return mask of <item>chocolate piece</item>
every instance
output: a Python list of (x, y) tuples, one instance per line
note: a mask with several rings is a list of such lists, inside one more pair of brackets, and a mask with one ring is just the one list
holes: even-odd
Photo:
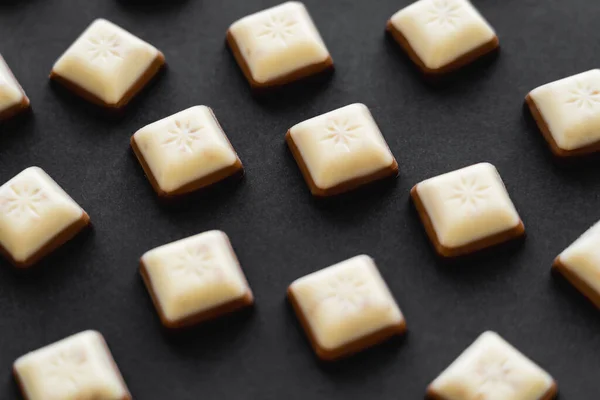
[(233, 175), (243, 175), (243, 165), (219, 124), (211, 109), (205, 106), (195, 106), (148, 125), (136, 132), (131, 139), (131, 146), (151, 184), (159, 196), (170, 197), (182, 195), (203, 188)]
[(29, 353), (16, 360), (13, 367), (13, 372), (25, 400), (75, 399), (131, 400), (131, 396), (127, 388), (102, 335), (95, 331), (84, 331)]
[(114, 24), (104, 19), (96, 19), (56, 62), (49, 77), (59, 82), (77, 94), (91, 102), (107, 108), (116, 109), (122, 108), (154, 77), (164, 64), (164, 55), (154, 47)]
[(600, 69), (595, 69), (546, 84), (531, 91), (526, 97), (526, 102), (541, 132), (548, 143), (553, 154), (560, 157), (579, 156), (600, 151)]
[(353, 104), (302, 122), (292, 127), (286, 134), (286, 141), (313, 195), (318, 196), (328, 196), (340, 194), (377, 180), (398, 174), (398, 165), (370, 112), (364, 104)]
[(193, 325), (251, 305), (253, 304), (253, 295), (226, 234), (220, 231), (209, 231), (167, 244), (146, 252), (140, 259), (140, 271), (163, 325), (168, 328), (181, 328)]
[(17, 80), (1, 55), (0, 58), (0, 121), (6, 120), (30, 108), (30, 102), (28, 98)]
[(444, 74), (454, 71), (495, 50), (499, 47), (499, 41), (493, 29), (468, 0), (419, 0), (394, 14), (387, 24), (387, 30), (406, 52), (413, 62), (427, 75), (437, 75)]
[(553, 270), (561, 274), (575, 287), (600, 309), (600, 256), (597, 251), (600, 244), (600, 222), (597, 222), (566, 249), (555, 258), (553, 265)]
[(319, 33), (303, 3), (291, 1), (256, 13), (245, 17), (232, 24), (227, 32), (227, 42), (236, 60), (252, 88), (265, 88), (283, 85), (333, 68), (333, 61)]
[(428, 235), (437, 253), (443, 257), (454, 257), (468, 254), (524, 235), (524, 226), (508, 194), (497, 170), (491, 163), (480, 163), (431, 178), (419, 183), (412, 188), (411, 196)]
[(89, 224), (89, 217), (85, 211), (67, 195), (59, 185), (41, 169), (37, 167), (29, 167), (0, 187), (0, 252), (16, 266), (22, 268), (29, 267), (73, 237), (81, 230)]
[(375, 345), (395, 335), (402, 335), (406, 329), (406, 321), (372, 259), (364, 254), (339, 263), (296, 280), (288, 288), (288, 297), (318, 357), (324, 360), (333, 360), (345, 357)]
[(482, 399), (507, 400), (550, 400), (555, 398), (557, 393), (557, 384), (550, 375), (508, 343), (495, 332), (488, 331), (484, 333), (429, 385), (426, 398), (432, 400), (469, 400)]

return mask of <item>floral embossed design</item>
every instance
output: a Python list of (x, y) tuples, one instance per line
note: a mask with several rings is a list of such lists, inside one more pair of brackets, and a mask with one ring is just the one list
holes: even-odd
[(164, 146), (174, 146), (183, 152), (192, 153), (192, 143), (201, 139), (200, 131), (205, 128), (201, 125), (193, 125), (189, 119), (184, 122), (175, 119), (174, 125), (167, 131), (168, 138), (162, 142)]
[(474, 371), (475, 373), (481, 381), (477, 399), (485, 400), (486, 394), (492, 391), (496, 392), (502, 388), (512, 390), (515, 384), (511, 379), (512, 370), (507, 359), (497, 360), (482, 359), (477, 362)]
[(366, 305), (370, 291), (366, 281), (356, 276), (345, 274), (338, 274), (327, 281), (321, 300), (321, 302), (331, 300), (336, 302), (340, 307), (341, 311), (348, 312), (359, 310)]
[(462, 175), (457, 183), (452, 186), (452, 194), (448, 197), (448, 201), (457, 201), (461, 207), (467, 208), (476, 211), (481, 204), (487, 200), (489, 194), (490, 186), (486, 184), (479, 183), (476, 176), (468, 176)]
[(200, 280), (204, 280), (211, 276), (215, 279), (221, 272), (213, 254), (210, 248), (205, 245), (202, 244), (194, 246), (188, 246), (181, 254), (177, 256), (177, 262), (172, 269), (175, 274), (182, 274), (188, 277), (193, 277)]
[(274, 15), (269, 18), (269, 20), (262, 25), (262, 29), (258, 35), (258, 37), (268, 38), (272, 40), (279, 41), (282, 45), (286, 46), (288, 45), (287, 40), (294, 35), (294, 30), (299, 25), (297, 21), (287, 16), (281, 15)]
[(60, 398), (65, 395), (64, 390), (76, 395), (82, 388), (82, 381), (85, 377), (85, 367), (88, 359), (84, 349), (73, 348), (68, 350), (62, 351), (48, 361), (48, 365), (45, 373), (45, 377), (50, 385), (61, 388)]
[(569, 97), (566, 102), (575, 105), (579, 108), (591, 109), (600, 104), (600, 90), (594, 88), (587, 84), (578, 81), (576, 88), (569, 90)]
[(18, 218), (27, 217), (40, 218), (40, 214), (38, 209), (41, 203), (47, 200), (47, 196), (41, 189), (26, 182), (20, 183), (11, 184), (0, 197), (0, 207), (5, 214), (14, 216)]
[(325, 129), (325, 133), (321, 139), (322, 142), (333, 143), (335, 148), (342, 151), (350, 152), (350, 148), (349, 146), (352, 141), (359, 139), (360, 135), (357, 133), (363, 127), (359, 124), (353, 124), (347, 119), (339, 120), (332, 119), (328, 123)]
[(122, 59), (121, 48), (121, 43), (117, 34), (104, 35), (100, 34), (88, 37), (89, 46), (88, 50), (91, 62), (100, 62), (105, 63), (114, 59)]
[(428, 17), (427, 24), (436, 23), (444, 27), (457, 27), (457, 22), (460, 17), (458, 11), (461, 7), (460, 5), (448, 0), (434, 0), (432, 4), (432, 8), (428, 9)]

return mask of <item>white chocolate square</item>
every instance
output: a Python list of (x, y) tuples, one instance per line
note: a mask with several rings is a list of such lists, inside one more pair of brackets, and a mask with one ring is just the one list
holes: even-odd
[(442, 373), (429, 385), (428, 393), (437, 395), (440, 400), (539, 400), (552, 391), (555, 384), (551, 376), (494, 332), (489, 331), (484, 333), (468, 348)]
[(54, 64), (53, 73), (75, 84), (98, 98), (108, 105), (115, 105), (119, 103), (128, 91), (147, 71), (151, 65), (161, 54), (155, 47), (135, 36), (118, 26), (104, 19), (97, 19), (89, 26)]
[(416, 187), (418, 195), (430, 219), (440, 244), (449, 248), (456, 248), (513, 228), (522, 222), (508, 194), (501, 178), (495, 167), (489, 163), (480, 163), (437, 176), (418, 183)]
[(230, 26), (229, 31), (236, 42), (254, 80), (259, 83), (265, 83), (294, 72), (308, 66), (324, 62), (331, 57), (305, 6), (301, 2), (290, 1), (245, 17), (237, 21)]
[(559, 255), (558, 259), (563, 267), (567, 269), (583, 281), (595, 292), (600, 296), (600, 221), (593, 225)]
[(127, 388), (102, 335), (95, 331), (84, 331), (29, 353), (16, 360), (14, 364), (14, 370), (21, 387), (24, 397), (28, 400), (66, 400), (89, 399), (116, 400), (129, 400), (131, 397)]
[(600, 141), (600, 69), (595, 69), (549, 83), (532, 90), (529, 94), (547, 125), (551, 135), (559, 148), (566, 150), (574, 150)]
[(21, 87), (3, 58), (0, 55), (0, 114), (5, 111), (23, 102), (25, 95)]
[(335, 110), (310, 119), (293, 126), (289, 131), (290, 135), (302, 158), (315, 185), (321, 189), (328, 189), (356, 178), (364, 177), (391, 166), (395, 164), (395, 160), (382, 134), (367, 107), (363, 104), (356, 103)]
[(391, 17), (391, 23), (406, 39), (414, 51), (426, 67), (432, 69), (442, 68), (462, 56), (493, 40), (496, 36), (494, 30), (475, 8), (469, 0), (419, 0), (399, 11)]
[(52, 239), (78, 220), (82, 218), (84, 211), (54, 180), (41, 169), (37, 167), (30, 167), (21, 172), (0, 187), (0, 243), (16, 262), (24, 262)]
[(365, 255), (360, 255), (297, 279), (291, 284), (289, 290), (303, 314), (311, 329), (318, 347), (331, 351), (388, 327), (404, 323), (404, 318), (391, 293), (372, 259)]
[(188, 183), (201, 179), (215, 172), (236, 164), (239, 160), (237, 155), (218, 123), (211, 110), (205, 106), (196, 106), (187, 109), (148, 125), (136, 132), (133, 137), (145, 161), (149, 167), (160, 188), (167, 193), (174, 191)]
[(149, 278), (155, 298), (166, 319), (172, 322), (203, 312), (251, 294), (250, 288), (244, 275), (227, 236), (224, 232), (214, 230), (202, 233), (158, 247), (145, 253), (141, 259), (143, 266)]

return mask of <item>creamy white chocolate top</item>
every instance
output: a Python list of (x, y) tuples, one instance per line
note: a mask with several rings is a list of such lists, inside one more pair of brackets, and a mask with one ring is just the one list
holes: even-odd
[(37, 167), (30, 167), (20, 173), (0, 187), (0, 242), (17, 262), (24, 262), (58, 234), (82, 217), (84, 211), (76, 202), (72, 200), (56, 182), (41, 169)]
[(156, 48), (109, 21), (102, 19), (97, 19), (91, 24), (54, 64), (53, 72), (77, 85), (100, 99), (107, 104), (112, 105), (117, 104), (131, 87), (137, 82), (148, 69), (154, 60), (159, 56), (159, 52)]
[(421, 182), (417, 185), (417, 193), (430, 219), (439, 241), (443, 246), (451, 248), (459, 247), (489, 236), (514, 228), (520, 223), (520, 218), (495, 167), (489, 163), (481, 163), (440, 175)]
[(235, 164), (238, 158), (235, 152), (210, 109), (205, 106), (195, 106), (160, 120), (144, 127), (134, 134), (134, 139), (147, 164), (150, 168), (160, 188), (166, 192), (174, 191), (188, 183), (204, 178), (212, 173)]
[(210, 309), (240, 298), (249, 293), (250, 289), (226, 234), (220, 231), (212, 230), (167, 244), (149, 251), (142, 256), (142, 262), (150, 279), (154, 294), (160, 305), (165, 317), (171, 321), (175, 321)]
[(388, 146), (366, 105), (357, 103), (346, 106), (310, 119), (293, 126), (289, 132), (316, 186), (322, 189), (330, 188), (353, 179), (369, 175), (377, 171), (391, 166), (394, 162), (394, 158)]
[(600, 222), (597, 222), (560, 254), (559, 259), (562, 265), (589, 285), (596, 293), (600, 294)]
[(329, 53), (305, 6), (299, 2), (290, 1), (245, 17), (237, 21), (230, 26), (229, 31), (235, 40), (254, 80), (260, 83), (265, 83), (298, 70), (304, 67), (323, 62), (329, 57)]
[(311, 328), (316, 342), (324, 349), (333, 350), (384, 328), (402, 323), (404, 318), (373, 260), (365, 255), (360, 255), (300, 278), (291, 284), (290, 289)]
[(600, 69), (595, 69), (572, 76), (538, 87), (529, 93), (547, 125), (552, 136), (559, 148), (566, 150), (572, 150), (584, 147), (600, 140)]
[(21, 87), (4, 60), (0, 55), (0, 113), (22, 102), (24, 95)]
[(431, 384), (429, 389), (445, 400), (540, 400), (551, 388), (554, 382), (550, 375), (495, 333), (489, 331), (484, 333), (468, 348), (440, 375)]
[(436, 69), (444, 67), (460, 57), (491, 41), (496, 36), (493, 29), (468, 0), (419, 0), (395, 13), (390, 20), (393, 26), (404, 35), (411, 47), (426, 66), (431, 69)]
[(13, 365), (27, 400), (77, 400), (88, 399), (121, 400), (129, 393), (101, 334), (95, 331), (84, 331), (27, 354), (16, 360)]

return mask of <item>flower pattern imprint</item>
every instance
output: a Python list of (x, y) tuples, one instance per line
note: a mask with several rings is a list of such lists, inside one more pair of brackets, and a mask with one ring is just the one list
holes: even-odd
[(101, 62), (105, 63), (110, 60), (123, 58), (120, 51), (121, 45), (120, 40), (117, 34), (113, 34), (109, 35), (97, 35), (88, 37), (90, 60), (93, 62)]
[(177, 257), (177, 264), (174, 265), (173, 270), (176, 274), (183, 274), (189, 277), (193, 277), (200, 280), (206, 280), (210, 276), (217, 278), (221, 272), (209, 247), (201, 244), (202, 245), (190, 246), (186, 247), (184, 252)]
[(435, 23), (445, 27), (456, 27), (457, 21), (460, 17), (458, 11), (461, 7), (460, 5), (448, 0), (433, 0), (433, 7), (428, 11), (429, 17), (427, 21), (428, 24)]
[[(45, 376), (49, 383), (56, 387), (68, 388), (69, 393), (76, 394), (81, 388), (82, 381), (85, 377), (85, 372), (84, 368), (87, 362), (87, 357), (84, 349), (69, 349), (59, 353), (48, 362), (48, 368)], [(56, 393), (61, 399), (65, 394), (64, 392)]]
[(477, 180), (476, 176), (469, 176), (462, 175), (459, 182), (454, 185), (452, 195), (447, 199), (450, 201), (455, 201), (459, 202), (460, 206), (464, 208), (465, 207), (473, 211), (477, 211), (479, 205), (487, 199), (490, 186), (485, 184), (480, 184)]
[(46, 194), (39, 188), (26, 183), (18, 184), (19, 183), (10, 185), (5, 191), (8, 192), (0, 195), (0, 206), (7, 215), (12, 215), (18, 218), (25, 216), (36, 218), (40, 218), (40, 216), (38, 208), (47, 198)]
[(489, 386), (493, 386), (491, 390), (497, 391), (500, 386), (514, 387), (514, 383), (510, 379), (510, 375), (512, 371), (506, 358), (500, 361), (494, 360), (489, 360), (481, 359), (477, 364), (475, 368), (475, 372), (482, 382), (482, 384), (478, 394), (484, 397), (486, 393), (490, 391)]
[(176, 120), (171, 128), (167, 131), (168, 137), (163, 143), (164, 146), (174, 146), (183, 152), (192, 153), (192, 143), (201, 139), (200, 131), (205, 128), (201, 125), (194, 126), (190, 120), (183, 122)]
[(333, 143), (335, 148), (342, 151), (350, 152), (349, 144), (353, 141), (359, 139), (360, 135), (357, 132), (363, 127), (359, 124), (351, 124), (347, 118), (343, 120), (330, 120), (325, 129), (326, 131), (325, 135), (320, 140), (327, 143)]
[(298, 26), (298, 22), (288, 17), (282, 15), (278, 16), (270, 16), (269, 20), (263, 24), (263, 30), (257, 35), (260, 37), (268, 38), (272, 40), (279, 41), (282, 45), (287, 46), (287, 40), (294, 35), (294, 29)]
[(591, 109), (600, 104), (600, 90), (593, 88), (588, 84), (583, 83), (578, 81), (576, 88), (569, 90), (569, 97), (566, 102), (570, 104), (574, 104), (579, 108)]
[(342, 274), (339, 274), (327, 281), (326, 286), (321, 302), (332, 300), (336, 302), (340, 307), (341, 311), (346, 312), (350, 312), (358, 310), (365, 306), (368, 301), (368, 297), (370, 293), (369, 288), (365, 280), (355, 276)]

